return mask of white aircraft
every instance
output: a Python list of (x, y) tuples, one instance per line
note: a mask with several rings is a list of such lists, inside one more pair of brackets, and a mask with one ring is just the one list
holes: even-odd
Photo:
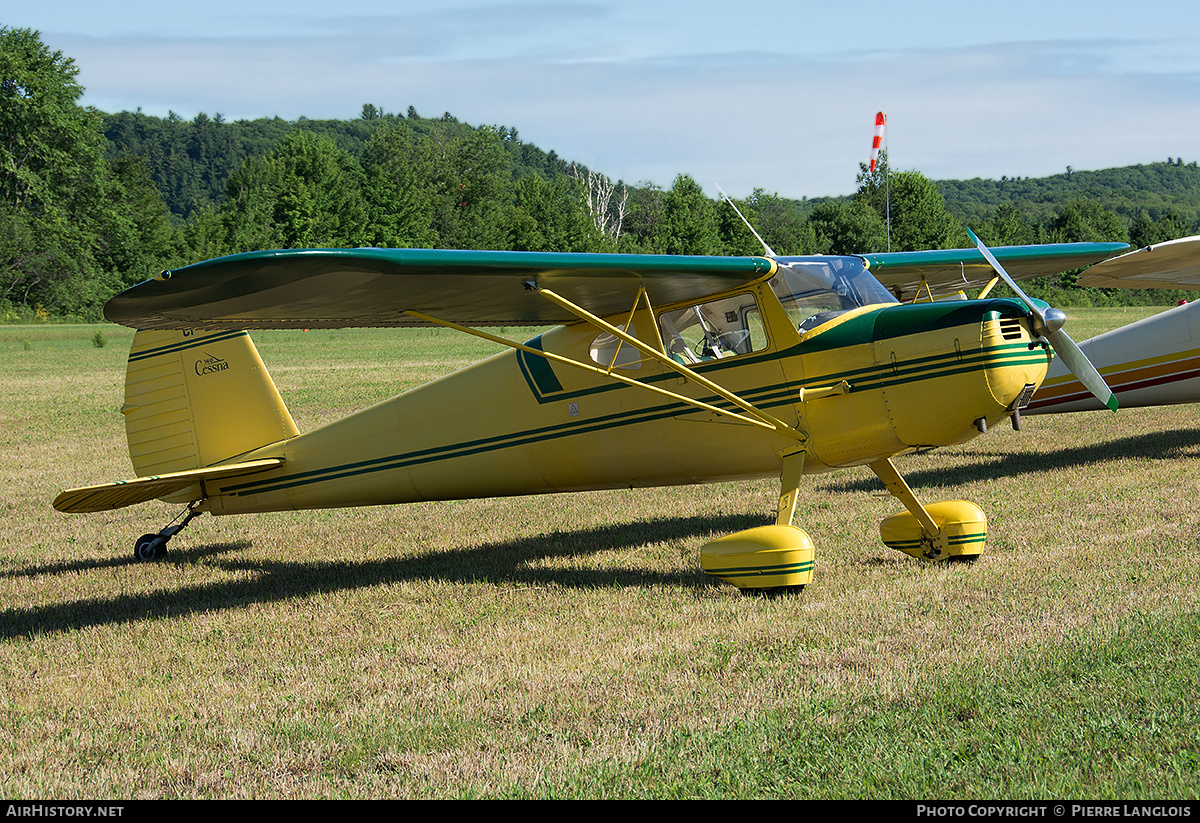
[[(1161, 313), (1080, 343), (1081, 347), (1117, 397), (1121, 408), (1194, 403), (1200, 402), (1200, 301), (1182, 304)], [(1079, 276), (1080, 285), (1111, 288), (1200, 289), (1200, 235), (1141, 248), (1096, 264)], [(1051, 365), (1046, 378), (1023, 414), (1032, 414), (1095, 410), (1104, 408), (1067, 370), (1058, 358)]]

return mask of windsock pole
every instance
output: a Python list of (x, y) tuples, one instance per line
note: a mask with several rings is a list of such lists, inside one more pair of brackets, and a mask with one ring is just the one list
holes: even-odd
[[(876, 116), (875, 127), (869, 167), (870, 172), (874, 173), (877, 162), (883, 143), (886, 118), (883, 112), (878, 112)], [(890, 239), (890, 166), (885, 171), (885, 203), (888, 251), (891, 252)]]

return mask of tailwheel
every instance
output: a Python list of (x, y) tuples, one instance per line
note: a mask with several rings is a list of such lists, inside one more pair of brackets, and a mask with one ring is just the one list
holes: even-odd
[(145, 534), (135, 542), (134, 551), (135, 559), (141, 562), (150, 562), (160, 560), (167, 556), (167, 539), (158, 534)]
[(135, 542), (134, 551), (134, 558), (140, 562), (151, 562), (164, 559), (167, 555), (167, 542), (186, 527), (193, 519), (202, 513), (198, 507), (200, 500), (188, 507), (180, 523), (176, 525), (169, 525), (157, 533), (144, 535)]
[(760, 594), (772, 596), (799, 591), (812, 580), (815, 550), (812, 541), (804, 531), (794, 526), (777, 524), (745, 530), (709, 542), (701, 548), (701, 566), (707, 574), (719, 580), (733, 584), (747, 594)]
[(975, 560), (983, 550), (987, 534), (986, 517), (978, 506), (967, 501), (943, 501), (923, 507), (939, 530), (936, 535), (928, 531), (912, 513), (906, 511), (886, 519), (880, 523), (881, 538), (887, 546), (919, 559), (969, 561)]

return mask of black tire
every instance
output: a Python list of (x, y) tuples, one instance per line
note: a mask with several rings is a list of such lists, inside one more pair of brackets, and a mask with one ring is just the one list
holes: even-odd
[(799, 585), (770, 587), (766, 588), (747, 588), (741, 589), (741, 593), (745, 596), (752, 597), (761, 597), (772, 599), (792, 595), (797, 595), (804, 591), (805, 585), (801, 584)]
[(135, 559), (141, 562), (151, 562), (160, 560), (166, 557), (167, 552), (166, 539), (157, 534), (145, 534), (135, 542), (134, 553)]

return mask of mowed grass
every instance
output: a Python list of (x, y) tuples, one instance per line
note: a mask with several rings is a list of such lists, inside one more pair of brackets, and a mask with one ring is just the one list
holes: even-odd
[[(818, 545), (815, 582), (796, 597), (745, 597), (699, 570), (699, 546), (715, 536), (772, 521), (778, 481), (200, 519), (174, 540), (166, 563), (134, 562), (132, 540), (173, 520), (179, 508), (157, 503), (96, 515), (61, 515), (49, 503), (60, 489), (130, 476), (120, 413), (124, 364), (132, 332), (109, 326), (0, 327), (0, 795), (8, 798), (401, 797), (1195, 798), (1200, 792), (1200, 575), (1197, 570), (1200, 425), (1194, 406), (1027, 418), (1022, 433), (1001, 426), (963, 446), (902, 458), (897, 463), (923, 500), (973, 499), (989, 516), (989, 547), (974, 565), (922, 564), (881, 545), (877, 522), (901, 508), (865, 468), (805, 479), (797, 520)], [(448, 331), (259, 332), (254, 337), (300, 428), (308, 429), (486, 355), (493, 346)], [(1154, 311), (1073, 310), (1070, 331), (1077, 341)]]

